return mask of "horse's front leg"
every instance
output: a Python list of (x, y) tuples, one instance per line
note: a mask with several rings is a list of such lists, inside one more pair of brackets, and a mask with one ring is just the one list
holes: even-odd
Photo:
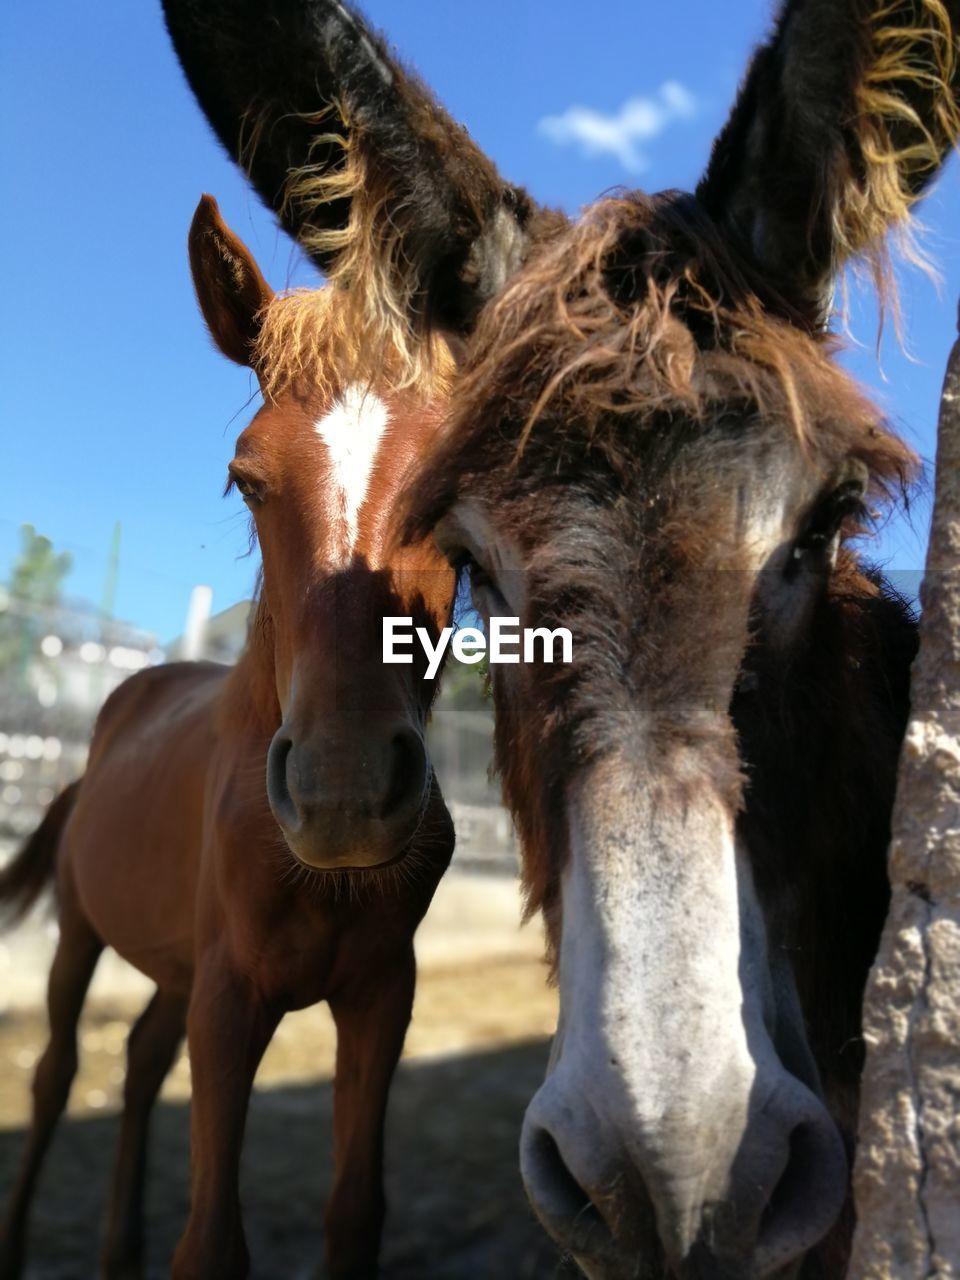
[(256, 1070), (279, 1020), (281, 1011), (264, 1003), (250, 980), (236, 971), (219, 948), (213, 948), (202, 958), (196, 971), (187, 1022), (192, 1082), (191, 1123), (191, 1209), (187, 1228), (177, 1248), (171, 1272), (172, 1280), (243, 1280), (249, 1269), (249, 1258), (241, 1218), (238, 1181), (240, 1157), (248, 1103)]
[(158, 990), (133, 1028), (128, 1041), (128, 1053), (121, 1135), (104, 1235), (102, 1269), (104, 1280), (142, 1280), (144, 1247), (143, 1210), (149, 1122), (157, 1096), (177, 1054), (183, 1035), (187, 1000), (179, 994)]
[(370, 976), (362, 985), (340, 993), (329, 1000), (338, 1033), (334, 1095), (335, 1181), (325, 1216), (327, 1272), (330, 1280), (369, 1280), (376, 1275), (385, 1204), (383, 1185), (384, 1124), (389, 1090), (411, 1015), (415, 981), (415, 964), (412, 945), (384, 970)]

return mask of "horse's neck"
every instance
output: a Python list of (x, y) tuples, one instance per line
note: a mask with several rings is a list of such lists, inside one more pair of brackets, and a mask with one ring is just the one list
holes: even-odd
[(233, 733), (248, 733), (260, 738), (272, 736), (280, 725), (281, 713), (276, 691), (274, 636), (272, 620), (262, 598), (256, 605), (250, 623), (246, 644), (223, 690), (220, 705), (220, 721)]

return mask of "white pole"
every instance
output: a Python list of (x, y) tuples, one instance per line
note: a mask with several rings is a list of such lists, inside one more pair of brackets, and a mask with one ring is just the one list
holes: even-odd
[(207, 625), (211, 611), (213, 593), (211, 587), (206, 585), (197, 585), (191, 590), (187, 613), (180, 656), (184, 660), (195, 660), (203, 656)]

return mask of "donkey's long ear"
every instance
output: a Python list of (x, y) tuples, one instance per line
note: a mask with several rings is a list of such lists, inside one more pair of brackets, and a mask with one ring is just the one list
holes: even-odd
[(717, 140), (708, 170), (697, 191), (702, 203), (740, 238), (773, 288), (812, 325), (823, 324), (829, 313), (835, 276), (846, 261), (865, 252), (879, 265), (886, 231), (905, 220), (960, 135), (958, 43), (960, 0), (785, 0), (772, 38), (755, 56), (729, 122)]
[(400, 66), (383, 41), (337, 0), (163, 0), (168, 29), (191, 86), (226, 150), (245, 167), (260, 195), (331, 280), (347, 287), (369, 337), (385, 330), (395, 344), (436, 329), (455, 336), (471, 329), (480, 308), (522, 261), (539, 216), (525, 193), (504, 183), (493, 165), (419, 81)]
[(255, 346), (260, 328), (260, 314), (274, 295), (248, 249), (229, 229), (222, 220), (217, 203), (211, 196), (203, 194), (193, 217), (188, 240), (191, 270), (198, 301), (210, 334), (222, 352), (238, 363), (255, 369)]

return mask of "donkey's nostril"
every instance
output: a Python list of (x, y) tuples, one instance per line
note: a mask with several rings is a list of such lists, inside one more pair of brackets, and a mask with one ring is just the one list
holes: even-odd
[(756, 1257), (759, 1275), (772, 1274), (811, 1248), (829, 1229), (836, 1217), (845, 1197), (847, 1188), (847, 1163), (840, 1136), (826, 1112), (801, 1120), (790, 1132), (786, 1162), (761, 1217)]
[(529, 1135), (525, 1135), (525, 1176), (529, 1176), (536, 1188), (538, 1201), (551, 1216), (567, 1216), (573, 1219), (586, 1212), (596, 1212), (588, 1196), (570, 1172), (552, 1135), (546, 1129), (536, 1128)]
[(521, 1173), (530, 1200), (543, 1225), (561, 1245), (575, 1255), (599, 1259), (607, 1255), (614, 1245), (614, 1238), (600, 1211), (571, 1172), (554, 1137), (549, 1131), (530, 1119), (529, 1114), (524, 1124), (521, 1140)]

